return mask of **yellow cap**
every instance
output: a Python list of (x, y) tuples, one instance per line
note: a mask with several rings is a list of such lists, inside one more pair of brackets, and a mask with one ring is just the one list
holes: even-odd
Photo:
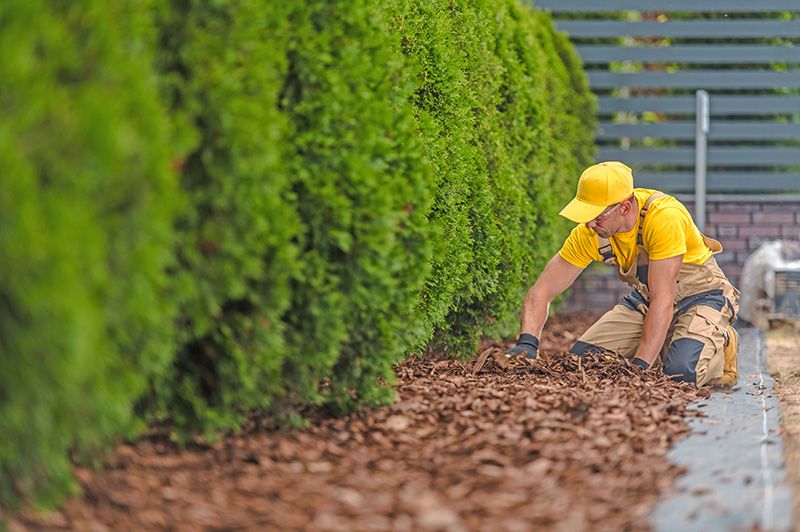
[(633, 179), (631, 169), (623, 163), (615, 161), (608, 161), (599, 163), (589, 167), (581, 174), (578, 184), (576, 196), (559, 214), (577, 223), (587, 223), (599, 215), (608, 207), (624, 200), (633, 194)]

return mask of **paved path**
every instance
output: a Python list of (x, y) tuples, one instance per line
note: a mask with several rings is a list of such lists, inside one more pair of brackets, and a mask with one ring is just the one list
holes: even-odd
[(690, 408), (702, 409), (706, 417), (690, 419), (693, 434), (678, 443), (668, 456), (673, 463), (687, 468), (687, 472), (677, 483), (678, 491), (666, 497), (656, 508), (651, 517), (655, 529), (663, 531), (769, 530), (782, 531), (792, 529), (791, 490), (786, 481), (780, 426), (780, 415), (778, 400), (773, 391), (773, 381), (766, 368), (766, 344), (762, 333), (755, 329), (741, 329), (739, 384), (730, 392), (716, 392), (708, 399), (695, 402)]

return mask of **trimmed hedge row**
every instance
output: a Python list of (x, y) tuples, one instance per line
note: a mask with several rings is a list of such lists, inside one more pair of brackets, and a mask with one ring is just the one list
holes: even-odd
[(247, 0), (236, 2), (162, 2), (157, 16), (161, 46), (158, 59), (164, 95), (176, 125), (174, 137), (181, 156), (177, 163), (188, 205), (177, 218), (177, 265), (172, 272), (173, 294), (180, 307), (176, 322), (177, 352), (172, 366), (155, 381), (150, 397), (140, 406), (144, 412), (155, 410), (159, 418), (170, 420), (181, 431), (201, 427), (209, 432), (238, 425), (248, 410), (269, 408), (281, 387), (280, 374), (286, 351), (284, 315), (290, 305), (290, 283), (296, 273), (298, 223), (290, 180), (291, 153), (286, 144), (290, 124), (278, 101), (287, 70), (288, 7), (269, 2)]
[(363, 403), (377, 404), (391, 399), (391, 391), (376, 382), (391, 375), (391, 366), (409, 346), (403, 332), (428, 270), (429, 250), (427, 227), (429, 169), (420, 152), (407, 92), (394, 88), (404, 63), (384, 34), (385, 24), (366, 2), (311, 2), (298, 6), (266, 6), (259, 0), (227, 6), (177, 2), (161, 15), (162, 40), (170, 43), (161, 60), (173, 112), (184, 119), (194, 138), (181, 175), (191, 208), (177, 222), (182, 242), (176, 279), (181, 289), (180, 348), (172, 370), (155, 387), (155, 401), (180, 434), (199, 429), (210, 433), (241, 424), (248, 411), (271, 409), (279, 415), (297, 417), (294, 407), (326, 404), (342, 409)]
[(548, 17), (511, 0), (442, 3), (432, 0), (389, 0), (380, 6), (365, 0), (305, 0), (301, 2), (161, 0), (133, 4), (80, 0), (69, 7), (14, 0), (0, 6), (0, 101), (11, 105), (10, 119), (0, 124), (1, 212), (0, 340), (5, 353), (0, 368), (0, 431), (11, 436), (0, 441), (0, 500), (60, 494), (69, 483), (68, 451), (103, 449), (113, 437), (135, 435), (136, 419), (166, 424), (178, 439), (240, 427), (254, 410), (298, 423), (309, 406), (339, 412), (392, 401), (392, 364), (433, 342), (455, 354), (470, 353), (479, 334), (515, 334), (522, 295), (568, 229), (555, 213), (573, 192), (574, 178), (591, 159), (594, 108), (581, 67), (566, 38), (556, 33)]
[(592, 157), (595, 108), (580, 64), (566, 37), (556, 33), (549, 17), (513, 1), (484, 0), (469, 5), (411, 0), (393, 4), (394, 26), (414, 79), (420, 84), (412, 100), (421, 123), (426, 125), (423, 144), (437, 173), (432, 191), (435, 199), (430, 219), (441, 235), (433, 259), (433, 271), (422, 297), (423, 342), (427, 342), (433, 329), (438, 343), (458, 353), (470, 353), (479, 334), (506, 335), (516, 332), (521, 300), (534, 276), (552, 254), (569, 223), (555, 215), (574, 189), (574, 178)]
[(426, 309), (431, 324), (438, 332), (439, 340), (459, 353), (471, 352), (479, 333), (510, 335), (517, 327), (521, 300), (535, 272), (549, 259), (568, 224), (555, 213), (573, 192), (573, 179), (591, 157), (594, 108), (585, 79), (574, 54), (566, 65), (554, 47), (570, 46), (565, 37), (556, 34), (549, 18), (515, 2), (476, 1), (474, 9), (434, 2), (408, 2), (403, 10), (410, 32), (405, 41), (407, 54), (416, 58), (422, 70), (417, 75), (425, 81), (415, 103), (438, 124), (425, 144), (434, 150), (430, 155), (443, 179), (435, 195), (432, 223), (461, 234), (445, 233), (445, 252), (434, 258), (434, 289), (427, 292), (438, 306)]

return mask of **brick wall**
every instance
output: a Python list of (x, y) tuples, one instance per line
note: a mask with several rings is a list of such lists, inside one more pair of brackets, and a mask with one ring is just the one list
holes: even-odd
[[(707, 202), (705, 234), (722, 242), (724, 251), (716, 256), (718, 263), (735, 286), (739, 284), (742, 266), (747, 257), (765, 240), (787, 239), (800, 241), (800, 197), (789, 198), (766, 196), (733, 200), (729, 197), (710, 197)], [(612, 268), (600, 263), (592, 265), (583, 272), (564, 302), (564, 308), (571, 310), (589, 310), (601, 312), (610, 308), (630, 289), (618, 279)], [(694, 205), (691, 197), (677, 197), (694, 213)]]

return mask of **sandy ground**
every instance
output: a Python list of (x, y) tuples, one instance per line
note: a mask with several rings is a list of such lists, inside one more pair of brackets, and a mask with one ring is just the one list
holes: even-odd
[(770, 330), (767, 334), (768, 366), (776, 382), (776, 391), (780, 400), (782, 420), (782, 429), (784, 440), (784, 450), (788, 475), (793, 488), (795, 530), (800, 530), (800, 330), (789, 325)]

